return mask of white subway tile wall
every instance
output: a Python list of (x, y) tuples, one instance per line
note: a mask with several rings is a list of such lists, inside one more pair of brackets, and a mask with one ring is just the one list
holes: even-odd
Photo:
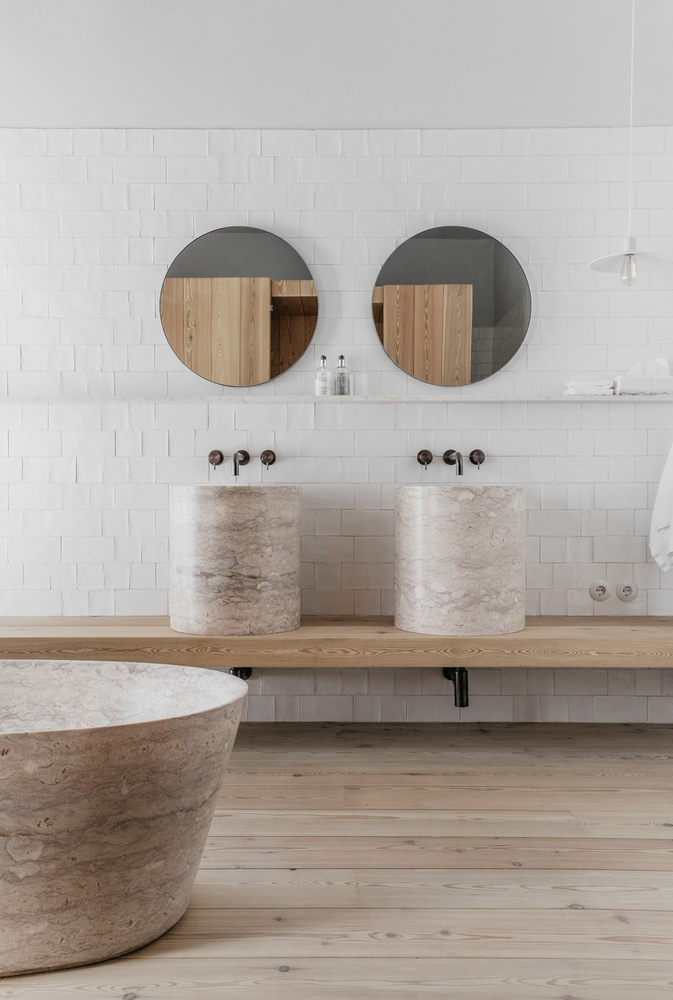
[[(446, 395), (541, 396), (559, 394), (567, 378), (602, 377), (667, 352), (673, 301), (670, 270), (645, 273), (634, 290), (620, 287), (612, 276), (588, 271), (587, 260), (620, 249), (627, 221), (627, 130), (597, 129), (335, 131), (90, 129), (86, 130), (0, 130), (0, 301), (2, 305), (0, 387), (14, 398), (230, 395), (238, 390), (212, 386), (182, 366), (165, 342), (158, 318), (158, 294), (167, 265), (192, 238), (221, 225), (244, 224), (270, 229), (293, 244), (312, 269), (321, 299), (315, 343), (296, 367), (258, 392), (293, 396), (311, 392), (316, 355), (345, 352), (356, 375), (356, 391), (373, 395), (437, 392), (396, 369), (380, 348), (370, 314), (371, 288), (382, 262), (402, 240), (432, 225), (460, 224), (484, 229), (503, 241), (523, 263), (533, 291), (533, 318), (526, 344), (500, 374), (471, 388), (447, 390)], [(644, 249), (673, 251), (673, 127), (636, 129), (634, 229)]]
[(469, 672), (470, 706), (459, 710), (454, 705), (452, 684), (443, 678), (440, 669), (335, 669), (329, 670), (256, 670), (248, 683), (251, 690), (243, 719), (251, 721), (338, 721), (409, 722), (454, 721), (549, 722), (638, 722), (673, 723), (673, 680), (669, 671), (656, 669), (641, 671), (625, 669), (568, 670), (520, 669), (474, 669)]
[[(4, 559), (5, 588), (0, 594), (2, 614), (165, 614), (168, 610), (168, 508), (171, 483), (233, 483), (232, 452), (245, 447), (255, 458), (241, 470), (241, 482), (301, 483), (303, 604), (306, 614), (393, 614), (393, 514), (395, 482), (453, 482), (456, 473), (438, 458), (425, 470), (414, 457), (422, 447), (435, 451), (482, 449), (488, 458), (480, 470), (466, 461), (463, 482), (521, 482), (526, 484), (528, 601), (529, 614), (673, 615), (673, 581), (654, 564), (647, 547), (651, 507), (665, 458), (673, 442), (673, 403), (645, 401), (484, 402), (233, 402), (217, 398), (212, 401), (136, 401), (0, 402), (1, 496), (5, 506)], [(640, 592), (630, 604), (617, 600), (614, 587), (622, 580), (634, 581)], [(609, 600), (596, 604), (588, 593), (592, 581), (607, 579), (612, 591)], [(278, 452), (277, 463), (265, 471), (257, 456), (268, 447)], [(216, 447), (229, 456), (223, 466), (213, 470), (206, 457)]]
[[(634, 289), (586, 268), (590, 258), (620, 250), (626, 227), (628, 131), (618, 129), (508, 130), (0, 130), (0, 434), (0, 501), (5, 529), (0, 540), (0, 613), (16, 615), (166, 614), (168, 595), (168, 505), (171, 482), (232, 482), (230, 463), (213, 472), (205, 459), (210, 449), (276, 449), (280, 461), (265, 473), (256, 460), (243, 470), (245, 482), (298, 482), (303, 486), (302, 541), (303, 602), (306, 613), (392, 614), (392, 513), (395, 482), (448, 481), (454, 472), (437, 460), (424, 472), (413, 457), (419, 449), (482, 448), (489, 458), (481, 471), (466, 465), (465, 481), (523, 482), (528, 486), (528, 609), (531, 614), (673, 615), (673, 582), (651, 561), (646, 543), (654, 494), (673, 436), (673, 404), (662, 402), (525, 402), (560, 394), (567, 378), (611, 377), (638, 362), (669, 354), (673, 319), (673, 279), (670, 267), (643, 274)], [(243, 401), (237, 391), (206, 382), (182, 366), (165, 342), (158, 316), (158, 295), (167, 265), (195, 236), (227, 224), (266, 228), (289, 241), (309, 264), (319, 292), (320, 312), (314, 343), (296, 367)], [(371, 289), (382, 262), (402, 240), (426, 228), (445, 224), (473, 226), (500, 238), (521, 261), (532, 287), (533, 317), (525, 345), (500, 374), (466, 389), (439, 389), (409, 378), (389, 361), (378, 342), (370, 311)], [(585, 673), (531, 671), (473, 672), (471, 705), (462, 718), (668, 720), (671, 692), (660, 674), (609, 670)], [(253, 679), (250, 719), (423, 719), (459, 717), (440, 674), (373, 671), (267, 672)], [(636, 129), (634, 230), (642, 248), (673, 253), (673, 128)], [(307, 402), (319, 354), (345, 354), (360, 396), (412, 397), (413, 401)], [(607, 579), (613, 594), (601, 605), (591, 601), (587, 588), (595, 579)], [(640, 593), (630, 605), (617, 601), (613, 588), (622, 580), (634, 581)]]

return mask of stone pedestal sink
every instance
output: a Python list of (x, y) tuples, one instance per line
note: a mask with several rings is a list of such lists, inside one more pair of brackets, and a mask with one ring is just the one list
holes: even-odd
[(414, 484), (397, 486), (395, 494), (395, 623), (398, 628), (414, 632), (460, 636), (474, 636), (516, 632), (524, 628), (525, 566), (524, 562), (525, 516), (523, 487), (513, 485), (474, 485)]
[(171, 588), (170, 625), (175, 631), (208, 635), (258, 635), (292, 630), (300, 625), (300, 586), (299, 487), (286, 485), (222, 486), (187, 485), (171, 487)]

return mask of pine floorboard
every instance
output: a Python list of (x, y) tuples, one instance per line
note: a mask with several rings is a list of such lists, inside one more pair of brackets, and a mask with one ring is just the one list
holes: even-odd
[(628, 725), (456, 724), (315, 724), (242, 725), (189, 908), (183, 918), (161, 939), (126, 957), (83, 968), (0, 980), (0, 997), (26, 1000), (240, 1000), (424, 1000), (667, 1000), (673, 996), (673, 727)]

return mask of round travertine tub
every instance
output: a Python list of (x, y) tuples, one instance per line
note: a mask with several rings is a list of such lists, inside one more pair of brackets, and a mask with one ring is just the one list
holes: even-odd
[(248, 686), (241, 679), (215, 671), (174, 665), (109, 662), (0, 661), (0, 975), (48, 970), (101, 961), (134, 950), (160, 936), (178, 920), (186, 908), (211, 821), (226, 762), (231, 752)]

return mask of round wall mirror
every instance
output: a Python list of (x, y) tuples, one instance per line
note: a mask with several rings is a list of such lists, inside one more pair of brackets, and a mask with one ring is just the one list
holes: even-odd
[(405, 372), (427, 383), (445, 386), (463, 386), (483, 380), (500, 370), (516, 353), (524, 341), (530, 320), (531, 306), (530, 288), (523, 269), (512, 253), (497, 240), (482, 231), (461, 227), (438, 227), (421, 233), (405, 241), (388, 257), (377, 278), (373, 296), (373, 313), (377, 332), (387, 354)]
[(229, 386), (250, 386), (264, 383), (288, 370), (304, 353), (312, 338), (318, 315), (318, 298), (310, 271), (298, 253), (284, 240), (266, 231), (248, 227), (228, 227), (204, 234), (188, 245), (170, 265), (161, 290), (160, 303), (161, 322), (168, 342), (179, 359), (195, 373), (213, 382)]

